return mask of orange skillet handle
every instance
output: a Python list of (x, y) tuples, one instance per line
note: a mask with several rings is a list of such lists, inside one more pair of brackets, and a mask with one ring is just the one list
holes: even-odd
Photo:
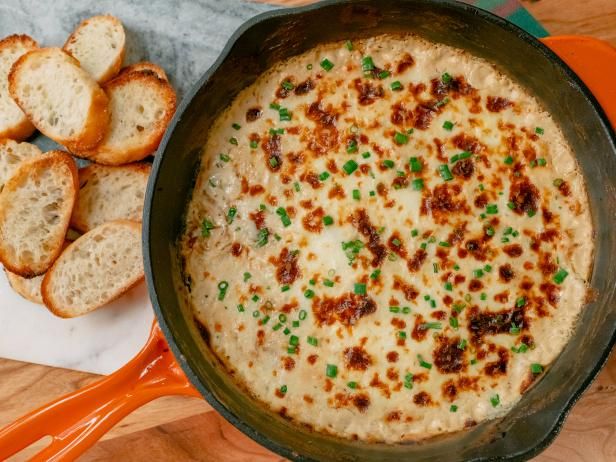
[(564, 61), (569, 65), (592, 92), (603, 108), (612, 125), (616, 129), (616, 86), (613, 79), (616, 74), (616, 49), (608, 43), (595, 38), (580, 36), (558, 36), (541, 39), (543, 43), (549, 47)]
[(156, 322), (155, 321), (146, 345), (130, 362), (109, 376), (82, 389), (67, 395), (23, 417), (0, 431), (0, 460), (4, 460), (45, 436), (52, 436), (52, 443), (34, 456), (31, 460), (38, 461), (60, 461), (73, 460), (94, 444), (107, 431), (133, 410), (158, 397), (168, 395), (180, 395), (201, 396), (198, 392), (193, 388), (177, 364)]

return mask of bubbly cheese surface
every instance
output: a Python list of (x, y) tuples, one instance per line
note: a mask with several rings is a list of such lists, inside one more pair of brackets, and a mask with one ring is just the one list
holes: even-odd
[(289, 418), (321, 431), (347, 438), (391, 442), (414, 440), (462, 429), (505, 414), (564, 348), (584, 303), (593, 254), (593, 232), (585, 187), (573, 154), (558, 126), (531, 95), (488, 63), (459, 50), (413, 37), (384, 35), (360, 41), (324, 45), (275, 66), (239, 94), (210, 130), (181, 242), (187, 293), (196, 319), (207, 332), (209, 346), (252, 396)]

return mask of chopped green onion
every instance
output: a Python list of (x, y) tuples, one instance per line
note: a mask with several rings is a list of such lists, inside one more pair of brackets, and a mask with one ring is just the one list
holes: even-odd
[(509, 165), (513, 164), (514, 160), (512, 156), (508, 156), (504, 159), (504, 163), (508, 165)]
[(544, 129), (540, 127), (536, 127), (535, 129), (535, 133), (541, 135), (545, 134), (544, 133)]
[(532, 217), (536, 215), (536, 211), (531, 209), (532, 210), (528, 210), (527, 215), (528, 217)]
[(488, 264), (486, 264), (483, 269), (484, 269), (485, 272), (491, 272), (492, 270), (492, 266)]
[(381, 270), (380, 269), (376, 269), (370, 274), (370, 278), (373, 280), (376, 280), (379, 276), (381, 272)]
[(447, 281), (449, 282), (445, 282), (444, 286), (445, 290), (450, 291), (454, 290), (453, 289), (453, 287), (451, 283), (452, 282)]
[(292, 90), (296, 87), (295, 86), (292, 82), (288, 81), (284, 81), (281, 83), (281, 87), (286, 90)]
[(448, 131), (451, 131), (454, 127), (454, 123), (453, 123), (450, 121), (445, 121), (443, 125), (443, 128)]
[(244, 308), (243, 304), (238, 304), (237, 307), (238, 312), (244, 312), (245, 310), (245, 306)]
[(358, 189), (353, 189), (352, 194), (353, 199), (359, 201), (361, 199), (360, 192)]
[(525, 297), (519, 297), (516, 301), (516, 307), (522, 307), (526, 304), (526, 300)]
[(314, 292), (313, 290), (309, 289), (308, 289), (304, 292), (304, 296), (309, 299), (313, 298), (315, 293)]
[(411, 312), (411, 308), (407, 306), (406, 306), (402, 308), (402, 313), (405, 314), (409, 314)]
[(218, 300), (221, 301), (223, 300), (226, 294), (226, 292), (229, 286), (229, 282), (222, 280), (218, 285), (219, 292), (218, 296)]
[(420, 324), (420, 329), (424, 330), (435, 329), (433, 330), (438, 330), (442, 329), (442, 324), (439, 322), (426, 322), (428, 323), (424, 323)]
[(291, 121), (292, 119), (292, 113), (287, 110), (289, 109), (285, 108), (281, 108), (279, 111), (280, 122), (281, 121)]
[(227, 216), (227, 221), (230, 225), (232, 223), (237, 213), (237, 209), (235, 207), (231, 207), (228, 211)]
[(453, 403), (450, 407), (450, 412), (454, 412), (453, 413), (457, 412), (458, 408), (458, 406), (454, 404)]
[(540, 166), (546, 166), (547, 164), (547, 162), (545, 158), (538, 158), (537, 160), (537, 164)]
[(389, 309), (390, 312), (395, 313), (399, 313), (400, 311), (400, 307), (398, 306), (390, 306)]
[(292, 323), (292, 327), (295, 328), (301, 327), (300, 326), (300, 322), (296, 320), (295, 319)]
[(353, 49), (353, 43), (349, 40), (348, 39), (345, 43), (345, 48), (346, 46), (347, 50), (352, 51)]
[(330, 175), (329, 172), (325, 171), (326, 172), (322, 172), (319, 176), (319, 179), (322, 181), (324, 181), (328, 179)]
[(230, 161), (230, 157), (226, 154), (223, 153), (219, 154), (219, 158), (224, 162), (228, 162)]
[(412, 157), (409, 159), (409, 163), (411, 171), (417, 173), (422, 171), (422, 163), (420, 159), (416, 157)]
[(334, 223), (334, 219), (331, 216), (327, 215), (325, 216), (324, 216), (322, 220), (325, 226), (329, 226), (333, 224)]
[(421, 367), (428, 369), (430, 369), (432, 368), (432, 364), (425, 361), (421, 355), (417, 355), (417, 358)]
[(438, 245), (442, 247), (451, 247), (451, 244), (449, 242), (445, 241), (440, 241)]
[(235, 137), (231, 137), (229, 140), (229, 144), (230, 143), (237, 146), (238, 145), (238, 141)]
[(272, 168), (276, 168), (279, 164), (279, 163), (276, 157), (270, 157), (269, 159), (269, 163)]
[(476, 278), (481, 278), (484, 274), (482, 269), (476, 269), (474, 270), (473, 271), (473, 276)]
[(289, 344), (295, 346), (299, 345), (299, 339), (297, 336), (293, 335), (291, 335), (289, 339)]
[(365, 159), (370, 158), (371, 154), (370, 152), (366, 152), (362, 153), (362, 159), (363, 157)]
[(334, 282), (328, 279), (325, 279), (323, 282), (324, 285), (328, 287), (334, 287)]
[(390, 76), (392, 74), (388, 71), (386, 70), (384, 70), (380, 72), (379, 71), (378, 78), (382, 80)]
[(276, 212), (279, 216), (284, 227), (287, 227), (291, 225), (291, 221), (287, 214), (286, 210), (282, 207), (276, 208)]
[(299, 313), (299, 316), (298, 316), (300, 320), (305, 320), (307, 316), (307, 312), (306, 311), (302, 309)]
[(539, 374), (543, 372), (543, 366), (540, 364), (535, 363), (531, 364), (531, 372), (534, 374)]
[(216, 226), (208, 219), (204, 219), (201, 224), (201, 236), (204, 237), (210, 237), (211, 233), (210, 232), (211, 230), (216, 228)]
[(317, 338), (316, 338), (312, 336), (308, 336), (307, 339), (308, 344), (312, 345), (313, 346), (318, 346), (318, 342)]
[(397, 335), (399, 339), (406, 339), (407, 337), (407, 335), (405, 331), (399, 331)]
[(414, 237), (418, 236), (419, 232), (418, 229), (414, 229), (412, 230), (411, 231), (411, 236)]
[(390, 87), (392, 91), (397, 91), (402, 90), (402, 85), (400, 81), (395, 81), (391, 83)]
[(500, 398), (498, 394), (496, 394), (490, 398), (490, 401), (493, 407), (497, 407), (500, 403)]
[(232, 126), (232, 128), (236, 130), (240, 130), (241, 129), (241, 125), (237, 124), (238, 123), (233, 123)]
[(488, 204), (486, 207), (486, 213), (489, 214), (497, 214), (498, 212), (498, 208), (497, 204)]
[(262, 247), (268, 243), (269, 231), (267, 228), (263, 228), (258, 231), (256, 246), (258, 247)]
[(390, 169), (394, 167), (395, 165), (394, 161), (387, 159), (385, 160), (383, 160), (382, 165), (383, 167), (388, 168)]
[(447, 84), (451, 83), (452, 79), (452, 77), (449, 73), (445, 72), (444, 74), (443, 72), (441, 79), (443, 83)]
[(436, 302), (433, 298), (432, 300), (431, 298), (430, 303), (431, 308), (436, 308)]
[(457, 330), (459, 326), (459, 322), (457, 317), (453, 317), (453, 316), (449, 318), (449, 324), (452, 328)]
[(351, 381), (347, 383), (347, 386), (352, 389), (356, 389), (358, 385), (357, 382)]
[(252, 298), (250, 299), (254, 302), (258, 302), (260, 298), (259, 297), (257, 294), (254, 294)]
[(439, 267), (438, 263), (433, 263), (433, 271), (434, 273), (438, 273), (439, 269)]
[(413, 374), (411, 373), (406, 373), (404, 379), (404, 384), (405, 388), (410, 389), (414, 388), (413, 387)]
[(362, 58), (362, 69), (365, 73), (374, 70), (375, 66), (373, 61), (371, 57), (370, 56), (366, 56)]
[(394, 136), (394, 140), (396, 144), (401, 145), (407, 144), (408, 142), (409, 137), (406, 135), (400, 132), (396, 132)]
[(313, 69), (313, 65), (311, 64), (309, 64), (306, 66), (307, 70), (311, 70)]
[(517, 326), (513, 321), (509, 330), (510, 333), (515, 335), (520, 333), (521, 329), (519, 326)]
[(334, 378), (337, 376), (338, 370), (337, 365), (327, 364), (326, 369), (326, 376), (330, 378)]
[(517, 354), (526, 353), (524, 352), (528, 351), (528, 347), (525, 343), (521, 343), (517, 348), (514, 346), (511, 347), (511, 350), (515, 353), (519, 353)]
[(349, 175), (351, 175), (358, 167), (358, 163), (351, 159), (344, 164), (342, 168)]
[(424, 186), (424, 180), (420, 178), (415, 178), (417, 179), (413, 179), (411, 183), (412, 185), (413, 190), (418, 191), (419, 191), (423, 190)]
[(562, 284), (567, 276), (568, 276), (568, 272), (564, 269), (560, 268), (557, 273), (553, 276), (553, 281), (557, 284)]
[(333, 69), (334, 65), (329, 59), (325, 58), (320, 62), (320, 66), (326, 71), (328, 72), (332, 70), (330, 69)]
[(258, 146), (258, 142), (255, 140), (251, 140), (250, 142), (250, 146), (252, 149), (256, 149)]
[(457, 348), (461, 350), (465, 350), (465, 349), (467, 345), (467, 340), (465, 339), (463, 339), (458, 343)]
[(290, 290), (290, 286), (289, 285), (285, 285), (281, 287), (281, 292), (285, 292)]
[(366, 293), (366, 284), (362, 283), (355, 283), (354, 286), (354, 293), (358, 295), (365, 295)]
[(453, 179), (453, 176), (447, 164), (441, 164), (438, 168), (439, 173), (441, 177), (444, 181), (449, 181)]

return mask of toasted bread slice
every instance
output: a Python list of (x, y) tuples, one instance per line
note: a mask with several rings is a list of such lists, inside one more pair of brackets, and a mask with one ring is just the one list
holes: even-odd
[(106, 222), (123, 219), (141, 222), (142, 218), (144, 200), (146, 188), (151, 166), (145, 162), (116, 167), (91, 164), (79, 170), (79, 178), (80, 188), (71, 219), (71, 227), (84, 233)]
[(122, 68), (119, 75), (134, 72), (147, 72), (155, 74), (159, 79), (163, 80), (168, 81), (168, 78), (163, 68), (151, 62), (143, 61)]
[(122, 23), (112, 15), (98, 15), (82, 21), (68, 39), (62, 49), (77, 59), (80, 63), (82, 68), (88, 72), (97, 82), (104, 83), (117, 75), (121, 67), (125, 51), (125, 33)]
[(61, 255), (44, 277), (41, 290), (44, 303), (53, 314), (67, 318), (83, 315), (114, 300), (139, 282), (144, 279), (144, 271), (141, 248), (141, 223), (123, 220), (106, 223), (86, 233), (68, 247)]
[[(25, 278), (9, 271), (5, 269), (5, 272), (10, 285), (13, 290), (24, 298), (34, 303), (43, 305), (43, 302), (41, 292), (41, 285), (45, 274), (31, 278)], [(64, 249), (69, 245), (70, 241), (65, 241), (63, 247)]]
[(142, 72), (132, 72), (121, 75), (107, 83), (104, 87), (110, 99), (111, 120), (109, 129), (103, 141), (92, 150), (79, 152), (78, 154), (100, 164), (117, 165), (138, 161), (153, 153), (157, 148), (170, 120), (174, 113), (176, 105), (176, 96), (172, 87), (165, 81), (150, 73)]
[(34, 303), (43, 305), (43, 302), (41, 292), (41, 286), (44, 275), (37, 276), (33, 278), (25, 278), (9, 271), (5, 270), (7, 278), (12, 289), (18, 294), (24, 298)]
[(10, 138), (21, 141), (27, 138), (35, 131), (35, 127), (28, 119), (22, 110), (13, 100), (9, 95), (8, 84), (8, 76), (11, 68), (17, 59), (27, 52), (38, 48), (38, 44), (33, 39), (26, 35), (12, 35), (0, 41), (0, 138)]
[(109, 117), (107, 95), (87, 72), (80, 68), (77, 60), (58, 48), (43, 48), (28, 52), (19, 58), (13, 66), (9, 74), (9, 91), (11, 96), (26, 114), (32, 123), (45, 135), (72, 150), (88, 149), (93, 147), (101, 141), (108, 127)]
[(78, 188), (78, 174), (74, 160), (70, 155), (62, 151), (52, 151), (23, 161), (6, 183), (0, 195), (0, 260), (8, 270), (21, 276), (29, 278), (43, 274), (52, 264), (61, 252)]
[(20, 143), (10, 139), (0, 139), (0, 191), (2, 191), (4, 184), (13, 173), (21, 161), (36, 156), (43, 154), (38, 147), (32, 144), (24, 142)]

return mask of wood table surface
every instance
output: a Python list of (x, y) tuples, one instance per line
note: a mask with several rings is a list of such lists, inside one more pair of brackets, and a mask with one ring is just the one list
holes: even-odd
[[(121, 422), (98, 443), (79, 459), (83, 462), (108, 461), (138, 462), (165, 461), (200, 461), (267, 462), (284, 460), (246, 437), (223, 419), (203, 400), (195, 398), (169, 397), (152, 402), (132, 414)], [(537, 462), (559, 461), (576, 462), (591, 462), (616, 461), (616, 355), (612, 354), (608, 363), (598, 378), (573, 409), (556, 441), (534, 460)], [(95, 375), (25, 363), (0, 359), (0, 428), (26, 412), (68, 392), (73, 391), (97, 379)], [(544, 25), (552, 35), (581, 34), (604, 39), (616, 46), (616, 0), (540, 0), (524, 2), (524, 6)], [(42, 445), (36, 444), (10, 460), (24, 460)], [(305, 0), (279, 0), (283, 4), (294, 5), (309, 3)]]

